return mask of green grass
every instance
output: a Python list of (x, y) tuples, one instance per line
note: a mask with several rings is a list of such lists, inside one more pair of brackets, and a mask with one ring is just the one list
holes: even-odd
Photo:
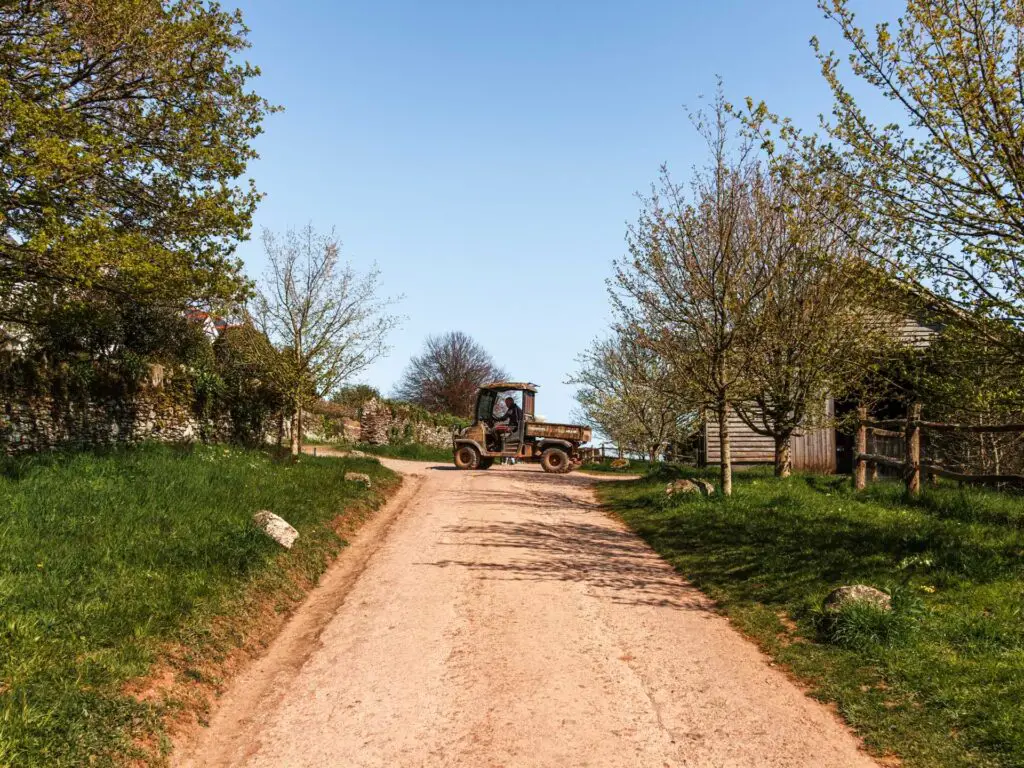
[(437, 448), (417, 443), (394, 445), (381, 445), (357, 444), (355, 448), (369, 454), (391, 458), (420, 461), (438, 462), (448, 464), (453, 463), (453, 448)]
[[(0, 765), (49, 767), (116, 764), (132, 758), (143, 745), (162, 748), (165, 702), (142, 702), (127, 693), (127, 682), (147, 674), (169, 646), (185, 650), (185, 658), (204, 660), (226, 652), (242, 638), (223, 631), (224, 617), (243, 613), (261, 599), (276, 600), (282, 609), (296, 600), (344, 544), (330, 523), (341, 513), (367, 509), (397, 480), (376, 461), (302, 458), (296, 463), (276, 462), (268, 454), (220, 447), (199, 447), (189, 450), (147, 446), (108, 453), (0, 460)], [(254, 528), (250, 516), (264, 507), (280, 515), (300, 530), (300, 540), (287, 553)], [(342, 479), (346, 468), (370, 474), (376, 487), (371, 491)], [(201, 677), (200, 663), (179, 673)]]
[(629, 466), (622, 468), (614, 468), (611, 466), (612, 459), (608, 459), (604, 462), (600, 463), (588, 463), (583, 465), (579, 471), (618, 474), (643, 475), (648, 473), (662, 466), (656, 463), (652, 465), (649, 461), (643, 460), (630, 460)]
[[(905, 500), (901, 485), (882, 482), (855, 496), (846, 478), (798, 476), (782, 481), (756, 470), (736, 474), (732, 499), (664, 495), (664, 487), (675, 474), (664, 472), (636, 481), (601, 485), (599, 492), (607, 503), (660, 554), (715, 600), (737, 625), (811, 687), (815, 695), (834, 702), (876, 753), (897, 753), (907, 766), (1024, 766), (1024, 498), (990, 491), (932, 487), (918, 500)], [(895, 606), (891, 615), (858, 607), (833, 617), (822, 613), (819, 603), (833, 587), (860, 582), (890, 591)]]

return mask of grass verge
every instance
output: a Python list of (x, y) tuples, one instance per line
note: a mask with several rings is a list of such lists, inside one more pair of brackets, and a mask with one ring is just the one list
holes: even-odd
[(437, 462), (447, 464), (453, 463), (453, 448), (438, 448), (416, 443), (394, 445), (380, 445), (360, 444), (353, 446), (357, 449), (372, 455), (405, 460)]
[[(845, 478), (798, 476), (781, 481), (759, 471), (736, 473), (732, 499), (665, 495), (665, 484), (675, 476), (698, 476), (699, 472), (660, 472), (640, 480), (599, 485), (601, 499), (679, 571), (714, 599), (735, 624), (823, 699), (833, 702), (876, 754), (897, 754), (907, 766), (1024, 766), (1024, 498), (987, 491), (940, 487), (928, 489), (919, 500), (906, 500), (899, 484), (881, 483), (856, 496)], [(833, 587), (858, 582), (889, 590), (896, 606), (890, 615), (862, 607), (834, 617), (821, 612), (819, 603)]]
[(579, 471), (612, 474), (637, 475), (643, 475), (656, 470), (662, 465), (659, 464), (652, 464), (648, 461), (644, 460), (630, 460), (629, 466), (623, 467), (612, 467), (610, 459), (605, 462), (597, 462), (584, 464)]
[[(156, 445), (126, 450), (3, 460), (0, 470), (0, 765), (37, 766), (117, 765), (134, 760), (157, 763), (168, 748), (166, 723), (184, 703), (161, 695), (150, 696), (137, 682), (164, 665), (173, 677), (214, 685), (210, 672), (251, 634), (263, 608), (284, 612), (298, 601), (344, 545), (338, 516), (356, 517), (378, 504), (399, 479), (373, 459), (300, 458), (296, 463), (275, 461), (265, 453), (205, 446), (184, 450)], [(270, 509), (298, 528), (301, 537), (291, 551), (284, 551), (254, 527), (250, 517), (258, 509)], [(372, 491), (342, 478), (347, 468), (369, 474), (375, 483)]]

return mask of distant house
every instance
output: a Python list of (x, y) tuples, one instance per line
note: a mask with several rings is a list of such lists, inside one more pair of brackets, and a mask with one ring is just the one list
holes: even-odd
[[(801, 431), (791, 439), (791, 458), (793, 470), (829, 474), (838, 472), (845, 473), (851, 471), (853, 458), (853, 436), (838, 431), (833, 427)], [(733, 411), (728, 420), (732, 459), (736, 467), (767, 465), (773, 465), (775, 459), (773, 438), (756, 433)], [(942, 328), (940, 324), (908, 317), (897, 326), (897, 334), (904, 343), (915, 348), (926, 348)], [(721, 460), (718, 423), (716, 418), (705, 418), (699, 437), (698, 454), (702, 463), (709, 465), (717, 464)], [(829, 397), (823, 405), (827, 418), (842, 417), (854, 406), (849, 403), (838, 403)]]
[(211, 340), (215, 340), (228, 329), (239, 327), (238, 323), (230, 323), (222, 317), (214, 316), (204, 310), (192, 309), (185, 312), (185, 317), (191, 321), (202, 326), (204, 332)]

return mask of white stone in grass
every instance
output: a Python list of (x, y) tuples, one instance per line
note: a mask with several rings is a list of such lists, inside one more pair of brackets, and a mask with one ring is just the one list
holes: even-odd
[(687, 479), (679, 479), (667, 485), (666, 490), (666, 494), (670, 496), (678, 494), (688, 494), (699, 493), (699, 489), (694, 483)]
[(366, 458), (367, 454), (361, 450), (353, 450), (349, 451), (348, 456), (354, 458)]
[(343, 478), (347, 481), (362, 483), (368, 488), (372, 487), (371, 479), (366, 473), (346, 472)]
[(287, 549), (291, 549), (295, 541), (299, 536), (298, 531), (283, 519), (268, 510), (260, 510), (254, 514), (253, 520), (260, 529), (279, 544)]
[(824, 611), (831, 613), (839, 612), (844, 606), (854, 603), (863, 603), (870, 604), (883, 611), (891, 610), (892, 599), (890, 595), (870, 586), (858, 584), (840, 587), (832, 591), (825, 599), (822, 606)]
[(693, 482), (703, 495), (708, 497), (715, 495), (715, 487), (711, 482), (704, 480), (694, 480)]

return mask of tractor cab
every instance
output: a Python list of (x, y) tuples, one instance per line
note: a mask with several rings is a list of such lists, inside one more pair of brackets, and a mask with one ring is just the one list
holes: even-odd
[(537, 385), (531, 383), (502, 381), (486, 384), (480, 388), (477, 397), (473, 424), (454, 436), (454, 457), (456, 466), (461, 469), (487, 469), (499, 458), (511, 457), (523, 461), (537, 461), (549, 472), (568, 472), (580, 462), (579, 445), (590, 440), (591, 432), (588, 427), (538, 422), (535, 412)]
[(534, 420), (536, 385), (517, 382), (497, 382), (483, 386), (478, 393), (475, 411), (475, 421), (484, 427), (485, 445), (489, 452), (499, 456), (517, 457), (524, 438), (527, 421)]

